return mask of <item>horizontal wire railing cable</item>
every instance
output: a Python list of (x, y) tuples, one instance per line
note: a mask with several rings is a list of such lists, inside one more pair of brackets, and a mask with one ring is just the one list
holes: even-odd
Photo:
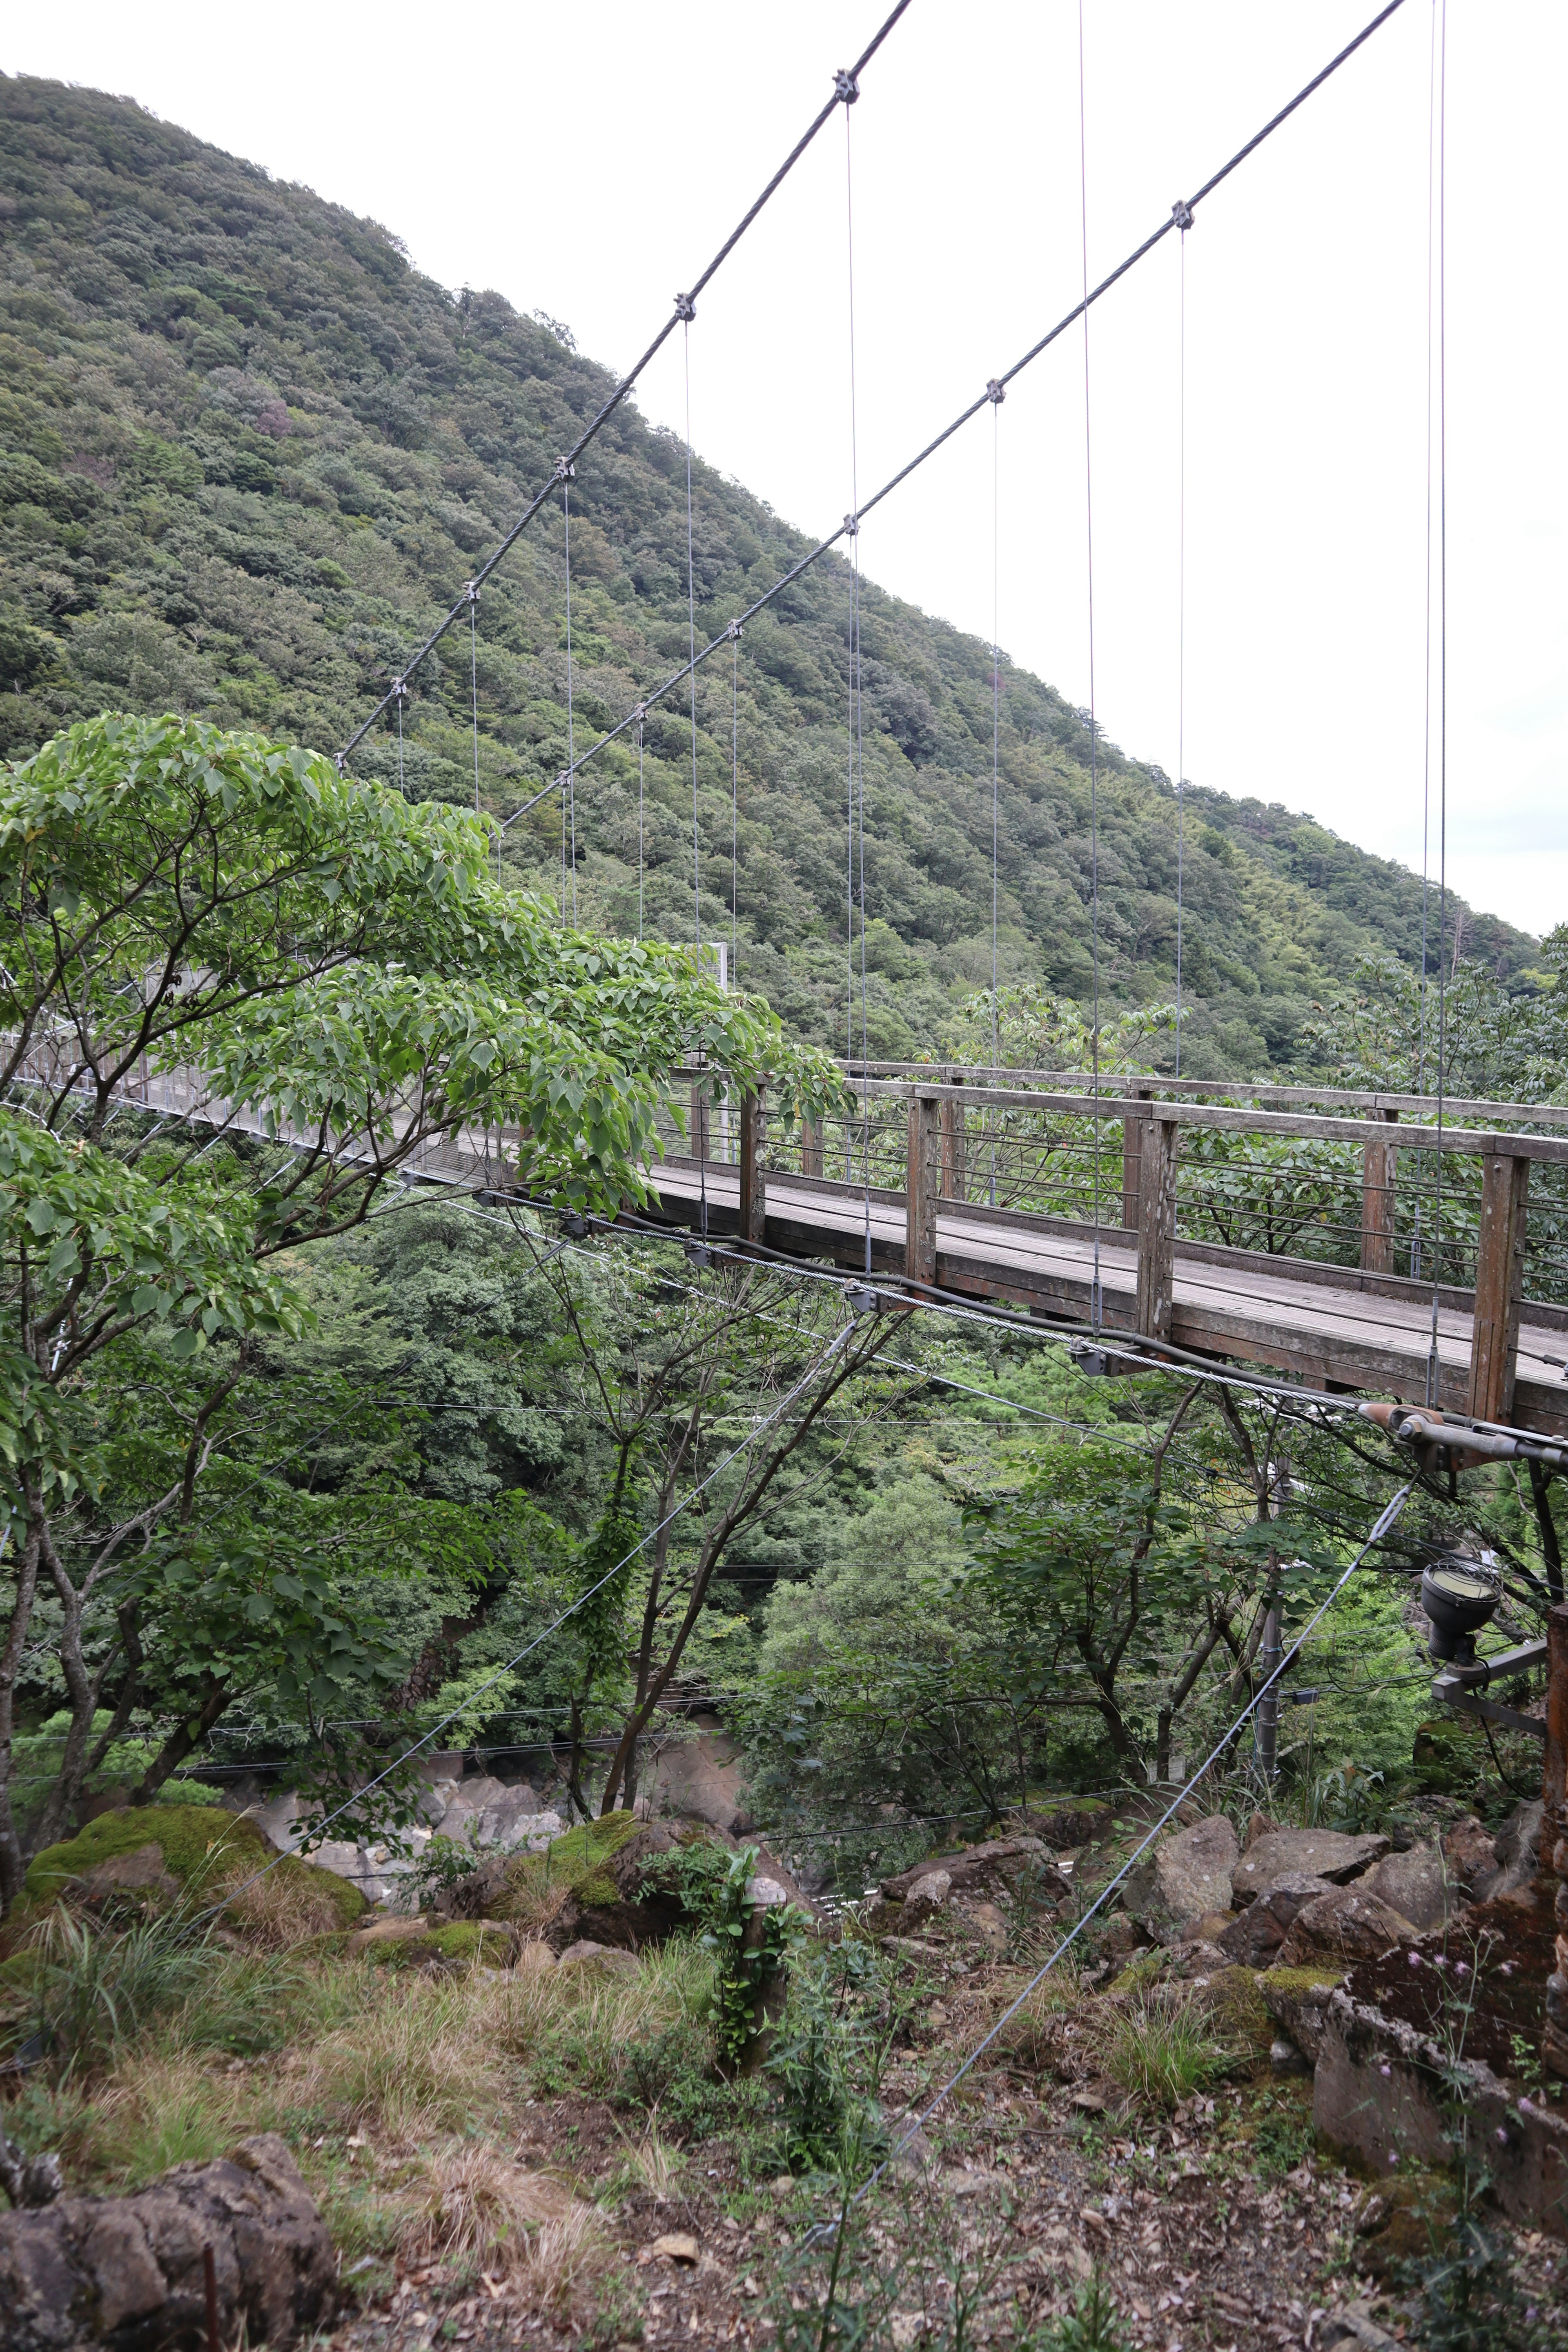
[[(388, 1765), (323, 1819), (312, 1834), (312, 1842), (426, 1747), (439, 1732), (469, 1711), (475, 1699), (501, 1681), (655, 1540), (658, 1535), (692, 1505), (726, 1469), (783, 1416), (787, 1408), (827, 1366), (851, 1336), (852, 1327), (846, 1327), (770, 1412), (646, 1535), (540, 1633)], [(226, 1891), (222, 1900), (187, 1924), (187, 1933), (218, 1915), (287, 1857), (279, 1853), (245, 1881)]]
[(849, 103), (858, 95), (858, 79), (910, 4), (910, 0), (899, 0), (852, 68), (837, 75), (834, 93), (689, 290), (676, 297), (672, 314), (558, 463), (550, 478), (478, 571), (449, 611), (404, 667), (391, 688), (335, 757), (342, 765), (392, 702), (400, 702), (407, 679), (471, 604), (473, 593), (482, 586), (613, 415), (624, 402), (677, 326), (691, 317), (695, 302), (841, 103)]
[[(1078, 1938), (1253, 1716), (1259, 1705), (1289, 1666), (1371, 1550), (1386, 1536), (1399, 1517), (1414, 1486), (1414, 1480), (1399, 1489), (1383, 1511), (1354, 1558), (1342, 1572), (1331, 1590), (1244, 1708), (1142, 1839), (1015, 2000), (991, 2027), (952, 2075), (910, 2121), (908, 2107), (899, 2121), (910, 2126), (848, 2201), (858, 2204), (951, 2095)], [(806, 2242), (828, 2233), (836, 2224), (817, 2224)]]
[[(847, 536), (854, 537), (864, 519), (993, 401), (989, 386), (859, 507), (736, 617), (743, 627)], [(1184, 203), (1187, 214), (1213, 193), (1404, 5), (1404, 0), (1390, 0), (1379, 14)], [(1179, 203), (1170, 216), (994, 382), (1005, 387), (1089, 310), (1178, 226)], [(671, 692), (728, 641), (731, 623), (660, 684), (640, 698), (634, 709), (579, 755), (571, 773), (574, 773), (643, 718), (650, 706)], [(501, 824), (502, 831), (570, 781), (564, 770), (519, 805)]]

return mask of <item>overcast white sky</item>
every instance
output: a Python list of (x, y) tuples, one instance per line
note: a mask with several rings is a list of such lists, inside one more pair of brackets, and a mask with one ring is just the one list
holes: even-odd
[[(1187, 451), (1185, 772), (1194, 782), (1300, 807), (1366, 847), (1420, 866), (1423, 793), (1428, 82), (1433, 0), (1412, 0), (1203, 210), (1186, 245)], [(298, 5), (223, 12), (181, 0), (81, 0), (11, 21), (4, 64), (132, 95), (161, 115), (394, 228), (423, 269), (567, 321), (586, 353), (629, 364), (881, 19), (879, 0), (743, 7), (730, 0), (602, 0), (593, 8)], [(1448, 875), (1468, 897), (1535, 931), (1568, 916), (1568, 469), (1563, 428), (1568, 12), (1558, 0), (1448, 0)], [(1080, 281), (1077, 0), (917, 0), (868, 70), (852, 116), (859, 482), (863, 498), (1071, 305)], [(691, 334), (692, 432), (700, 451), (808, 531), (830, 526), (850, 503), (844, 118), (840, 113), (708, 293)], [(1089, 269), (1103, 275), (1374, 13), (1374, 0), (1085, 0)], [(1172, 237), (1095, 310), (1091, 339), (1097, 708), (1108, 734), (1176, 772), (1179, 243)], [(1075, 330), (1019, 381), (999, 415), (999, 641), (1013, 657), (1088, 702), (1083, 345)], [(886, 586), (986, 637), (993, 632), (992, 418), (988, 413), (865, 525), (863, 563)], [(673, 341), (641, 388), (647, 414), (682, 424), (679, 341)]]

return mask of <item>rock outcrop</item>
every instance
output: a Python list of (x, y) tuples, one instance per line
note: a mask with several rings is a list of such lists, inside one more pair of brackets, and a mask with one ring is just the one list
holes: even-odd
[(1313, 1875), (1341, 1885), (1363, 1874), (1391, 1851), (1391, 1840), (1381, 1834), (1352, 1835), (1323, 1829), (1271, 1829), (1250, 1842), (1231, 1876), (1236, 1906), (1240, 1909), (1264, 1889), (1293, 1872)]
[(127, 2352), (159, 2352), (207, 2340), (204, 2248), (213, 2249), (221, 2336), (231, 2343), (244, 2326), (246, 2340), (281, 2351), (331, 2321), (336, 2302), (336, 2260), (331, 2241), (284, 2141), (272, 2134), (245, 2140), (230, 2157), (215, 2163), (180, 2165), (145, 2189), (125, 2199), (65, 2196), (43, 2209), (0, 2214), (0, 2352), (76, 2352), (100, 2342)]
[(1233, 1963), (1254, 1969), (1267, 1969), (1273, 1963), (1299, 1914), (1319, 1896), (1331, 1892), (1330, 1881), (1308, 1873), (1289, 1872), (1259, 1893), (1215, 1940)]
[(1415, 1934), (1412, 1925), (1374, 1895), (1354, 1886), (1337, 1886), (1310, 1902), (1298, 1915), (1279, 1949), (1278, 1965), (1289, 1969), (1327, 1962), (1343, 1969), (1361, 1960), (1378, 1958)]
[(1127, 1911), (1163, 1942), (1173, 1940), (1173, 1932), (1193, 1918), (1207, 1913), (1229, 1911), (1232, 1900), (1232, 1875), (1240, 1853), (1236, 1831), (1227, 1816), (1216, 1814), (1200, 1820), (1161, 1842), (1136, 1864), (1124, 1881), (1123, 1900)]

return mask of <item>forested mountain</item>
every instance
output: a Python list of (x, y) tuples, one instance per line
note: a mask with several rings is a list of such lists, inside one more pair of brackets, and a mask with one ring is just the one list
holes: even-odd
[[(395, 236), (112, 98), (35, 79), (0, 80), (0, 747), (14, 757), (97, 709), (178, 709), (338, 748), (604, 396), (611, 382), (553, 321), (521, 316), (496, 293), (448, 293), (415, 271)], [(725, 931), (737, 887), (740, 975), (804, 1034), (832, 1045), (845, 1031), (849, 572), (827, 558), (744, 631), (735, 715), (727, 660), (701, 674), (698, 767), (703, 932)], [(868, 1034), (874, 1055), (940, 1050), (955, 1003), (990, 974), (991, 649), (872, 587), (864, 594)], [(1419, 959), (1421, 881), (1267, 801), (1189, 793), (1185, 873), (1188, 1074), (1243, 1074), (1289, 1060), (1311, 1000), (1371, 946)], [(587, 454), (572, 491), (572, 722), (578, 749), (687, 654), (685, 450), (626, 404)], [(1081, 713), (1002, 659), (1000, 866), (1003, 976), (1083, 997), (1089, 987), (1089, 737)], [(565, 763), (568, 676), (562, 519), (542, 516), (482, 593), (477, 619), (480, 796), (503, 814)], [(1123, 1002), (1164, 998), (1174, 982), (1176, 805), (1169, 780), (1101, 742), (1100, 850), (1104, 985)], [(811, 543), (752, 495), (697, 464), (694, 557), (700, 634), (712, 635)], [(631, 931), (639, 919), (637, 764), (628, 740), (578, 779), (573, 899), (584, 925)], [(692, 937), (692, 775), (689, 717), (672, 701), (647, 721), (645, 924), (656, 936)], [(407, 793), (462, 801), (473, 793), (468, 642), (456, 634), (417, 676), (400, 762)], [(550, 802), (506, 837), (519, 878), (561, 887), (561, 821)], [(1528, 968), (1531, 942), (1498, 920), (1464, 910), (1463, 950), (1506, 976)], [(399, 747), (384, 729), (355, 756), (358, 771), (397, 781)], [(731, 717), (739, 751), (738, 876), (731, 863)]]

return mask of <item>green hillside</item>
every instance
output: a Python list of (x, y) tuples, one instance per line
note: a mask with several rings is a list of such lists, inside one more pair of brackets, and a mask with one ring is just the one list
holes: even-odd
[[(451, 294), (415, 272), (395, 236), (165, 125), (125, 100), (19, 78), (0, 82), (0, 750), (22, 755), (68, 720), (102, 708), (177, 709), (338, 748), (601, 399), (611, 381), (552, 322), (520, 316), (496, 293)], [(990, 975), (990, 649), (871, 587), (864, 599), (870, 1044), (885, 1057), (939, 1048), (957, 1001)], [(739, 974), (804, 1033), (830, 1045), (845, 1034), (848, 570), (830, 558), (746, 630), (740, 657)], [(1312, 996), (1372, 944), (1418, 959), (1421, 883), (1270, 802), (1193, 792), (1188, 800), (1185, 976), (1196, 1006), (1184, 1058), (1192, 1076), (1245, 1073), (1288, 1060)], [(587, 454), (573, 492), (573, 710), (578, 748), (686, 656), (684, 449), (626, 406)], [(1003, 976), (1083, 996), (1089, 986), (1088, 742), (1083, 719), (1046, 684), (1003, 664), (1000, 847)], [(478, 644), (481, 794), (504, 814), (567, 757), (565, 577), (559, 516), (536, 523), (480, 600)], [(1169, 995), (1175, 956), (1176, 804), (1164, 775), (1101, 745), (1100, 854), (1104, 983), (1129, 1003)], [(810, 544), (757, 499), (699, 465), (695, 527), (699, 631), (711, 635)], [(683, 709), (667, 706), (647, 723), (646, 928), (668, 939), (692, 936), (691, 743)], [(624, 931), (638, 920), (637, 760), (623, 745), (577, 783), (577, 917)], [(454, 636), (419, 675), (402, 761), (409, 793), (464, 800), (473, 793), (468, 640)], [(703, 930), (727, 927), (731, 893), (731, 669), (715, 660), (698, 692)], [(506, 855), (521, 878), (560, 888), (560, 818), (551, 805), (512, 829)], [(1467, 909), (1464, 950), (1507, 976), (1530, 960), (1524, 935)], [(396, 740), (382, 732), (354, 764), (395, 782)]]

